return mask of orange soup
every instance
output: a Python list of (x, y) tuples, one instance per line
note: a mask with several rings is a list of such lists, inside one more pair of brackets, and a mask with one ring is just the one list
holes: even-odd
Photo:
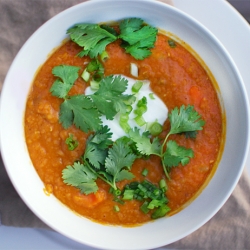
[[(137, 60), (125, 51), (119, 38), (106, 46), (107, 59), (101, 61), (104, 71), (104, 76), (122, 75), (139, 80), (149, 80), (153, 94), (158, 96), (167, 106), (169, 114), (177, 107), (193, 107), (199, 114), (204, 123), (203, 128), (195, 133), (195, 136), (188, 136), (184, 133), (171, 134), (167, 141), (173, 141), (181, 147), (192, 151), (193, 155), (185, 164), (180, 163), (173, 167), (169, 168), (169, 177), (165, 174), (161, 157), (152, 154), (147, 157), (136, 157), (129, 171), (133, 174), (133, 178), (117, 181), (116, 186), (121, 192), (126, 185), (132, 182), (140, 183), (145, 180), (158, 187), (161, 180), (165, 181), (164, 195), (166, 196), (169, 215), (176, 213), (195, 197), (214, 172), (219, 159), (223, 140), (223, 116), (216, 90), (215, 84), (200, 62), (180, 43), (174, 41), (164, 34), (158, 32), (154, 46), (151, 50), (151, 55), (142, 60)], [(142, 211), (141, 206), (146, 201), (135, 199), (124, 200), (119, 192), (116, 196), (108, 184), (100, 178), (96, 178), (95, 182), (98, 189), (87, 194), (72, 185), (65, 183), (62, 173), (67, 166), (73, 166), (74, 162), (81, 160), (86, 148), (87, 143), (93, 131), (83, 131), (73, 124), (65, 128), (60, 121), (60, 108), (63, 100), (51, 94), (51, 87), (58, 77), (52, 73), (53, 68), (59, 65), (79, 66), (78, 76), (67, 96), (82, 95), (89, 84), (81, 76), (91, 60), (89, 56), (76, 56), (83, 49), (71, 40), (66, 42), (56, 50), (40, 68), (35, 78), (27, 101), (25, 117), (25, 131), (26, 141), (31, 160), (37, 172), (45, 186), (46, 193), (52, 194), (72, 210), (81, 215), (99, 223), (128, 226), (135, 226), (152, 220), (153, 210), (148, 212)], [(162, 131), (156, 136), (161, 143), (172, 128), (168, 117), (162, 127)], [(135, 63), (138, 69), (138, 76), (131, 75), (131, 63)], [(72, 138), (72, 144), (77, 143), (70, 151), (67, 142), (67, 138)], [(151, 141), (156, 137), (150, 136)], [(161, 149), (165, 150), (167, 144)]]

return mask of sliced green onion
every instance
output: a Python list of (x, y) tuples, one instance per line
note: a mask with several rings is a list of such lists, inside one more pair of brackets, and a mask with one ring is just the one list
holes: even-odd
[(124, 132), (128, 134), (131, 129), (130, 125), (126, 122), (119, 122), (119, 124), (124, 131)]
[(149, 204), (147, 207), (149, 209), (153, 209), (162, 205), (162, 202), (159, 200), (153, 199)]
[(108, 53), (106, 53), (108, 52), (104, 50), (101, 54), (100, 57), (103, 62), (105, 62), (109, 57)]
[(167, 185), (165, 179), (161, 179), (159, 183), (159, 186), (162, 190), (163, 188), (165, 192), (167, 188)]
[(77, 148), (78, 144), (78, 141), (77, 140), (73, 138), (73, 134), (69, 134), (69, 136), (70, 137), (66, 138), (65, 142), (67, 145), (69, 150), (72, 151), (76, 148)]
[(147, 110), (147, 106), (145, 105), (143, 106), (141, 106), (134, 110), (134, 113), (139, 116), (142, 116)]
[(90, 78), (90, 74), (88, 70), (86, 69), (88, 68), (85, 68), (81, 76), (84, 81), (88, 82)]
[(134, 119), (138, 126), (142, 126), (146, 124), (146, 122), (142, 116), (136, 116)]
[(154, 94), (152, 93), (149, 94), (150, 99), (153, 99), (151, 100), (155, 99)]
[(126, 204), (125, 203), (124, 201), (117, 197), (116, 197), (112, 200), (122, 205)]
[(142, 172), (142, 175), (146, 177), (148, 174), (148, 169), (144, 168)]
[(120, 210), (118, 205), (115, 205), (114, 207), (114, 211), (117, 212), (121, 211)]
[(121, 195), (121, 190), (118, 189), (113, 191), (114, 195), (118, 196)]
[(103, 72), (98, 71), (94, 73), (93, 76), (93, 80), (97, 82), (100, 82), (102, 80), (103, 76)]
[(138, 93), (142, 86), (143, 86), (143, 82), (141, 81), (136, 81), (133, 85), (131, 90), (133, 91), (131, 92)]
[(139, 184), (138, 187), (143, 193), (141, 193), (139, 194), (143, 196), (145, 192), (146, 193), (147, 192), (147, 188), (145, 187), (141, 184)]
[(159, 189), (155, 189), (153, 192), (154, 197), (155, 196), (159, 196), (160, 192), (160, 190)]
[(120, 115), (119, 124), (123, 130), (127, 133), (128, 133), (131, 128), (129, 124), (128, 125), (129, 115), (128, 113), (124, 113), (126, 114), (122, 114)]
[(90, 84), (91, 89), (95, 91), (99, 89), (99, 82), (95, 81), (96, 80), (92, 80), (91, 79)]
[(140, 208), (141, 211), (146, 214), (149, 212), (148, 205), (149, 203), (146, 201), (145, 201)]
[(132, 96), (127, 100), (126, 100), (123, 102), (127, 105), (131, 105), (136, 101), (136, 97), (134, 95), (130, 95)]
[(127, 114), (131, 113), (131, 112), (133, 109), (134, 108), (130, 105), (127, 105), (126, 108), (126, 112)]
[(101, 64), (97, 59), (93, 59), (95, 60), (90, 61), (87, 66), (87, 69), (90, 73), (95, 71), (99, 69), (101, 65)]
[(147, 105), (147, 98), (144, 96), (138, 101), (137, 106), (138, 107), (139, 107)]
[(138, 67), (135, 63), (131, 63), (130, 66), (130, 72), (132, 76), (137, 77), (138, 77)]
[(120, 117), (120, 121), (123, 122), (127, 122), (129, 119), (129, 114), (127, 113), (123, 114), (121, 114)]
[(151, 216), (152, 219), (156, 219), (162, 217), (163, 217), (171, 210), (168, 206), (164, 204), (164, 205), (161, 206), (154, 211)]
[(132, 200), (134, 196), (134, 190), (128, 189), (130, 190), (125, 190), (123, 196), (123, 200)]
[(157, 122), (153, 122), (155, 123), (152, 123), (148, 129), (151, 135), (156, 136), (160, 134), (162, 132), (163, 128), (161, 124)]

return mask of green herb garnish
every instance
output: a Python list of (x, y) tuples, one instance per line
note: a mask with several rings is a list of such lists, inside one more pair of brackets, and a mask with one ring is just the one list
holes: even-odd
[(70, 185), (79, 189), (83, 193), (87, 194), (94, 193), (98, 190), (98, 187), (95, 181), (97, 179), (97, 175), (90, 170), (85, 166), (79, 162), (75, 162), (72, 166), (67, 166), (62, 172), (62, 177), (67, 185)]
[(170, 114), (169, 112), (169, 118), (171, 127), (169, 131), (162, 144), (157, 136), (152, 141), (148, 132), (140, 134), (139, 129), (135, 128), (129, 131), (129, 137), (134, 141), (138, 151), (143, 155), (149, 155), (153, 154), (161, 157), (162, 161), (163, 168), (166, 175), (169, 179), (169, 173), (172, 167), (176, 167), (180, 164), (184, 165), (188, 164), (190, 160), (194, 155), (193, 150), (180, 146), (173, 140), (167, 141), (170, 135), (174, 134), (189, 133), (193, 133), (198, 130), (202, 130), (205, 123), (201, 118), (199, 114), (195, 111), (193, 106), (189, 106), (185, 107), (184, 105), (179, 108), (174, 108)]
[[(117, 188), (116, 183), (123, 180), (131, 180), (134, 176), (130, 171), (131, 166), (136, 158), (136, 155), (132, 153), (131, 149), (124, 140), (120, 139), (113, 143), (110, 139), (111, 135), (107, 126), (106, 126), (89, 137), (86, 145), (86, 149), (82, 158), (82, 164), (77, 163), (72, 166), (68, 166), (67, 168), (63, 170), (63, 178), (65, 183), (76, 187), (80, 188), (81, 192), (86, 194), (90, 193), (92, 187), (92, 192), (95, 192), (97, 190), (95, 181), (97, 177), (101, 179), (111, 186), (114, 192), (119, 191)], [(87, 178), (85, 173), (92, 173), (91, 178)], [(90, 182), (90, 186), (86, 186), (88, 179)], [(81, 177), (85, 183), (80, 182)], [(75, 165), (77, 164), (77, 168)], [(93, 181), (95, 184), (94, 186)]]
[(78, 142), (75, 138), (74, 140), (73, 134), (69, 134), (69, 136), (70, 137), (66, 138), (65, 142), (67, 145), (69, 150), (71, 150), (71, 151), (77, 148), (78, 144)]
[(127, 105), (134, 101), (135, 97), (132, 95), (124, 95), (123, 93), (127, 87), (127, 80), (119, 76), (109, 76), (102, 78), (99, 84), (99, 89), (93, 94), (88, 96), (83, 94), (71, 96), (67, 96), (78, 76), (78, 67), (63, 65), (61, 66), (56, 66), (51, 73), (62, 79), (57, 79), (53, 84), (50, 90), (53, 95), (64, 99), (63, 103), (60, 106), (59, 120), (64, 128), (68, 128), (73, 124), (78, 128), (85, 132), (92, 131), (96, 131), (100, 129), (102, 123), (101, 119), (101, 115), (105, 115), (107, 119), (112, 120), (118, 112), (125, 113), (127, 110)]
[(131, 18), (123, 20), (119, 23), (120, 34), (117, 34), (116, 32), (111, 26), (86, 23), (74, 25), (72, 28), (68, 29), (67, 33), (70, 35), (71, 40), (78, 44), (80, 46), (84, 48), (79, 54), (80, 57), (86, 56), (90, 56), (90, 58), (96, 58), (104, 52), (107, 45), (113, 42), (118, 39), (122, 39), (122, 45), (127, 53), (131, 54), (135, 59), (141, 60), (149, 56), (151, 53), (150, 49), (154, 47), (154, 44), (156, 40), (157, 29), (149, 25), (145, 25), (142, 19), (138, 18)]
[(73, 86), (78, 77), (78, 72), (80, 68), (78, 67), (66, 65), (61, 65), (53, 68), (52, 72), (55, 77), (58, 77), (51, 87), (50, 91), (52, 95), (61, 98), (66, 98), (68, 94), (68, 93)]
[[(193, 150), (178, 145), (176, 141), (169, 140), (169, 136), (175, 134), (183, 134), (188, 138), (195, 138), (199, 130), (202, 130), (205, 123), (199, 114), (195, 111), (193, 106), (183, 106), (174, 108), (168, 116), (170, 123), (170, 130), (163, 140), (158, 137), (162, 131), (162, 125), (157, 122), (148, 125), (142, 116), (147, 110), (147, 97), (142, 97), (133, 111), (132, 105), (136, 99), (135, 95), (139, 92), (143, 84), (141, 81), (137, 81), (132, 88), (134, 95), (124, 95), (128, 81), (120, 76), (104, 76), (104, 67), (102, 63), (109, 58), (105, 49), (107, 45), (121, 38), (121, 46), (136, 59), (141, 60), (149, 56), (156, 40), (157, 29), (143, 23), (141, 18), (129, 18), (120, 22), (118, 32), (112, 27), (107, 25), (87, 24), (78, 24), (67, 31), (71, 39), (84, 49), (77, 55), (88, 56), (92, 59), (86, 66), (81, 76), (96, 92), (90, 95), (81, 94), (75, 95), (68, 95), (79, 75), (79, 67), (64, 65), (54, 67), (52, 73), (57, 78), (50, 89), (52, 95), (62, 99), (59, 116), (59, 121), (65, 129), (73, 125), (85, 132), (91, 132), (87, 140), (85, 150), (81, 158), (72, 165), (65, 168), (62, 172), (62, 176), (64, 183), (75, 187), (85, 194), (95, 193), (98, 189), (96, 181), (98, 177), (110, 186), (110, 191), (114, 196), (114, 201), (122, 205), (126, 201), (134, 199), (142, 203), (140, 209), (143, 213), (151, 213), (151, 219), (163, 217), (171, 209), (167, 206), (168, 200), (165, 194), (167, 187), (166, 180), (162, 179), (157, 186), (146, 180), (139, 182), (132, 182), (125, 186), (124, 190), (118, 189), (117, 183), (124, 180), (131, 180), (135, 177), (130, 170), (136, 158), (147, 158), (154, 154), (161, 158), (162, 166), (167, 178), (170, 178), (169, 174), (172, 168), (181, 165), (186, 165), (194, 155)], [(113, 142), (111, 138), (112, 134), (107, 126), (103, 126), (101, 116), (105, 116), (109, 120), (113, 120), (117, 113), (120, 125), (128, 135)], [(129, 115), (132, 111), (135, 115), (134, 119), (138, 126), (144, 126), (149, 131), (141, 132), (137, 127), (131, 128), (129, 124)], [(65, 142), (70, 150), (74, 150), (78, 146), (78, 142), (71, 133)], [(176, 42), (171, 39), (167, 41), (170, 47), (176, 47)], [(145, 167), (141, 174), (146, 178), (149, 172)], [(113, 208), (115, 212), (119, 212), (119, 206), (115, 205)], [(153, 93), (149, 93), (149, 98), (154, 99)]]
[[(161, 180), (159, 185), (161, 185), (159, 187), (146, 180), (145, 180), (141, 182), (132, 182), (129, 184), (125, 186), (122, 199), (125, 200), (130, 200), (134, 199), (140, 201), (144, 202), (143, 203), (140, 208), (142, 212), (147, 214), (148, 212), (153, 211), (152, 215), (151, 216), (152, 219), (156, 219), (165, 216), (168, 211), (170, 211), (170, 209), (167, 205), (168, 201), (165, 194), (166, 190), (166, 185), (165, 180)], [(161, 184), (164, 182), (165, 185)]]

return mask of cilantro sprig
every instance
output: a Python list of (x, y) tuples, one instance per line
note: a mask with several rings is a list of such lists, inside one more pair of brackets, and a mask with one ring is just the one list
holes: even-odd
[[(181, 109), (176, 108), (169, 114), (169, 118), (171, 127), (162, 144), (157, 136), (151, 140), (149, 131), (141, 134), (138, 128), (131, 129), (129, 132), (128, 137), (122, 137), (113, 143), (111, 139), (112, 134), (107, 126), (101, 127), (101, 129), (90, 135), (87, 141), (85, 151), (82, 157), (82, 163), (75, 163), (63, 170), (63, 178), (65, 183), (76, 187), (86, 194), (97, 191), (95, 179), (99, 178), (111, 186), (113, 190), (117, 190), (117, 186), (116, 183), (123, 180), (131, 180), (135, 177), (130, 171), (132, 165), (136, 158), (140, 157), (140, 154), (144, 156), (156, 155), (161, 157), (162, 164), (165, 174), (169, 179), (169, 173), (172, 167), (176, 167), (180, 164), (184, 165), (188, 164), (191, 158), (194, 157), (194, 153), (192, 149), (188, 149), (179, 145), (174, 140), (167, 140), (171, 134), (180, 134), (184, 132), (191, 132), (201, 130), (205, 123), (201, 118), (201, 116), (195, 111), (193, 106), (189, 106), (185, 107), (184, 105), (179, 108)], [(165, 211), (165, 209), (159, 207), (159, 211), (162, 209)], [(78, 181), (82, 178), (82, 182)], [(165, 206), (165, 203), (160, 204)], [(91, 171), (92, 175), (89, 174)], [(84, 176), (80, 178), (79, 176)]]
[(152, 154), (160, 157), (161, 159), (163, 168), (166, 175), (169, 179), (169, 173), (172, 167), (176, 167), (180, 164), (185, 165), (189, 163), (190, 159), (194, 157), (194, 153), (192, 149), (188, 149), (184, 147), (178, 145), (175, 141), (171, 140), (168, 141), (169, 136), (174, 134), (178, 134), (185, 133), (191, 134), (195, 137), (197, 131), (202, 130), (205, 122), (194, 108), (195, 107), (188, 105), (186, 108), (183, 104), (180, 108), (176, 107), (172, 111), (168, 116), (170, 123), (170, 131), (166, 136), (162, 144), (157, 136), (152, 141), (149, 133), (145, 132), (140, 135), (139, 129), (135, 128), (129, 132), (130, 139), (134, 142), (137, 149), (142, 155), (146, 155), (148, 156)]
[(63, 178), (65, 183), (79, 188), (82, 193), (88, 194), (92, 192), (96, 192), (98, 190), (96, 182), (97, 177), (101, 179), (109, 185), (115, 190), (117, 190), (116, 183), (125, 179), (130, 180), (134, 178), (134, 176), (130, 171), (132, 165), (137, 156), (131, 152), (130, 148), (127, 144), (125, 140), (119, 139), (114, 143), (111, 140), (111, 134), (108, 127), (104, 126), (98, 131), (94, 134), (90, 135), (87, 141), (86, 145), (86, 149), (82, 157), (82, 163), (76, 162), (71, 166), (67, 166), (67, 168), (63, 170)]
[(51, 87), (50, 91), (52, 95), (61, 98), (66, 98), (69, 92), (73, 86), (78, 77), (78, 72), (80, 68), (78, 67), (67, 65), (61, 65), (54, 67), (52, 70), (52, 74), (56, 77), (58, 77)]
[(64, 65), (53, 67), (52, 73), (58, 78), (53, 84), (50, 89), (52, 95), (64, 99), (64, 100), (60, 106), (59, 120), (63, 127), (67, 129), (73, 124), (78, 128), (85, 132), (92, 131), (96, 131), (100, 129), (102, 124), (101, 115), (105, 115), (107, 119), (112, 120), (117, 113), (120, 112), (124, 113), (127, 109), (127, 105), (133, 101), (135, 97), (132, 95), (127, 95), (123, 94), (127, 87), (127, 83), (128, 81), (120, 76), (109, 76), (102, 78), (99, 84), (99, 89), (94, 94), (90, 95), (81, 94), (70, 96), (68, 94), (78, 77), (79, 68), (74, 66)]
[(95, 58), (102, 53), (105, 49), (106, 45), (113, 42), (117, 39), (117, 36), (113, 34), (109, 31), (111, 30), (106, 30), (106, 29), (97, 24), (85, 23), (81, 23), (83, 24), (77, 24), (75, 25), (71, 28), (67, 30), (67, 32), (70, 36), (71, 40), (78, 44), (80, 46), (84, 48), (79, 54), (79, 56), (83, 57), (84, 56), (90, 56), (91, 58)]
[(142, 19), (138, 18), (130, 18), (122, 20), (119, 24), (119, 34), (111, 26), (107, 25), (101, 25), (88, 23), (76, 24), (66, 32), (70, 35), (71, 40), (78, 44), (78, 45), (84, 49), (77, 55), (81, 56), (90, 56), (90, 58), (96, 58), (97, 56), (102, 54), (108, 44), (112, 43), (118, 39), (122, 40), (122, 46), (126, 52), (132, 55), (135, 59), (142, 60), (150, 55), (151, 53), (150, 49), (154, 47), (154, 44), (156, 40), (157, 29), (149, 25), (145, 25)]

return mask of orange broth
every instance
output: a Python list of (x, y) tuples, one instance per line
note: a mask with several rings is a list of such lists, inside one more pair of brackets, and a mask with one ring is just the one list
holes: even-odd
[[(130, 63), (135, 62), (139, 69), (139, 79), (145, 79), (150, 80), (152, 89), (164, 102), (170, 111), (175, 107), (192, 104), (206, 122), (203, 130), (199, 131), (196, 139), (187, 138), (183, 135), (172, 135), (169, 139), (174, 139), (179, 145), (194, 149), (194, 156), (186, 166), (179, 166), (171, 170), (170, 178), (167, 182), (168, 190), (166, 194), (169, 200), (168, 206), (172, 209), (170, 214), (177, 212), (201, 190), (214, 172), (218, 162), (223, 142), (223, 117), (215, 86), (205, 69), (191, 53), (178, 42), (176, 48), (171, 48), (168, 43), (168, 36), (159, 33), (151, 56), (141, 61), (137, 61), (131, 56), (125, 53), (117, 41), (107, 46), (107, 50), (109, 57), (107, 61), (103, 63), (105, 68), (105, 75), (120, 74), (130, 77)], [(119, 205), (120, 211), (116, 212), (112, 209), (117, 203), (113, 201), (113, 195), (109, 193), (109, 186), (101, 180), (97, 180), (99, 189), (96, 194), (84, 195), (78, 189), (67, 185), (62, 180), (62, 170), (68, 165), (72, 165), (84, 152), (86, 140), (88, 135), (73, 126), (68, 129), (64, 129), (58, 120), (61, 99), (54, 97), (50, 94), (50, 88), (56, 78), (52, 74), (52, 68), (62, 64), (77, 66), (81, 68), (80, 76), (87, 62), (91, 60), (87, 57), (80, 58), (75, 55), (82, 50), (74, 42), (67, 41), (51, 55), (40, 69), (36, 76), (28, 97), (25, 116), (25, 136), (30, 157), (37, 172), (44, 184), (47, 192), (53, 194), (63, 203), (77, 213), (100, 223), (128, 226), (141, 224), (151, 220), (150, 214), (145, 214), (140, 211), (141, 201), (128, 201), (123, 205)], [(143, 180), (142, 171), (146, 166), (149, 172), (146, 179), (156, 184), (165, 177), (159, 157), (153, 156), (147, 160), (137, 159), (133, 165), (132, 172), (137, 180)], [(88, 84), (79, 77), (69, 94), (83, 93)], [(65, 141), (71, 132), (80, 144), (75, 150), (69, 151)], [(169, 121), (167, 120), (164, 125), (162, 136), (166, 135), (169, 129)], [(120, 188), (127, 182), (117, 183)]]

